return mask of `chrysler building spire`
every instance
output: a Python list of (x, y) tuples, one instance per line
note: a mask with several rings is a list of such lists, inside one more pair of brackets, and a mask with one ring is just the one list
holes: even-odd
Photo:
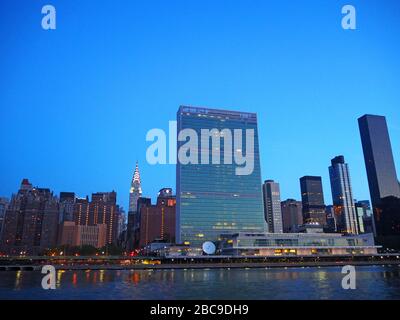
[(129, 205), (129, 212), (136, 212), (137, 208), (137, 203), (138, 199), (142, 196), (142, 192), (140, 175), (138, 163), (137, 161), (131, 184), (130, 192)]

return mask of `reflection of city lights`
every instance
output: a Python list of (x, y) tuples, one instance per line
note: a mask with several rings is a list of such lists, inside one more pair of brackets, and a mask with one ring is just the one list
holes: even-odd
[(73, 273), (72, 280), (73, 285), (75, 286), (77, 283), (77, 273)]
[(22, 275), (22, 271), (18, 271), (16, 274), (16, 277), (15, 288), (18, 288), (20, 286)]
[(328, 279), (328, 277), (327, 272), (321, 271), (322, 272), (318, 272), (318, 278), (320, 281), (324, 281)]
[(61, 270), (60, 269), (57, 273), (57, 279), (56, 286), (58, 287), (62, 286), (61, 285), (62, 276), (65, 271)]
[(140, 277), (138, 273), (134, 273), (132, 277), (132, 281), (136, 284), (138, 284), (140, 280)]

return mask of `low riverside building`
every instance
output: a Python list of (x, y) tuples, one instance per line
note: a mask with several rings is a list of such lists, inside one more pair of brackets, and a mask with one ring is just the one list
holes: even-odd
[(220, 255), (247, 256), (299, 256), (340, 255), (377, 254), (377, 250), (380, 246), (375, 246), (373, 234), (366, 234), (354, 236), (346, 236), (339, 234), (307, 233), (283, 233), (279, 234), (261, 233), (249, 233), (242, 232), (228, 235), (227, 234), (221, 235), (220, 250)]
[(61, 227), (59, 243), (60, 245), (77, 246), (89, 245), (97, 248), (101, 248), (105, 246), (107, 242), (107, 237), (106, 239), (107, 231), (107, 225), (105, 224), (90, 225), (86, 226), (82, 225), (77, 225), (71, 221), (65, 221)]
[(195, 257), (202, 256), (203, 252), (201, 248), (193, 247), (188, 245), (180, 244), (175, 244), (157, 241), (154, 241), (143, 248), (144, 253), (148, 255), (152, 255), (170, 258), (179, 257)]

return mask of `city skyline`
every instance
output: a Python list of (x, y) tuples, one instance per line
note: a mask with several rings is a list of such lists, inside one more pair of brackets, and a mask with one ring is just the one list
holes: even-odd
[[(217, 109), (209, 109), (190, 106), (180, 106), (177, 113), (177, 130), (178, 160), (176, 170), (176, 202), (171, 188), (160, 189), (156, 207), (152, 206), (149, 198), (141, 197), (141, 181), (138, 162), (133, 175), (130, 193), (132, 202), (128, 214), (128, 224), (126, 230), (118, 204), (116, 191), (92, 193), (92, 200), (76, 198), (74, 192), (61, 192), (59, 200), (49, 188), (35, 188), (27, 179), (23, 180), (17, 195), (13, 196), (5, 216), (2, 236), (3, 250), (12, 253), (39, 253), (57, 245), (90, 244), (98, 248), (119, 243), (126, 250), (142, 248), (154, 241), (165, 240), (198, 248), (206, 241), (218, 241), (239, 233), (254, 234), (283, 234), (283, 219), (279, 183), (267, 179), (261, 189), (260, 156), (258, 136), (258, 120), (256, 114)], [(343, 235), (357, 235), (364, 226), (365, 210), (356, 213), (349, 168), (342, 154), (332, 159), (329, 169), (336, 229)], [(303, 225), (293, 225), (295, 219), (292, 213), (285, 210), (285, 222), (292, 230), (320, 235), (332, 227), (327, 225), (327, 210), (324, 200), (321, 176), (302, 176), (301, 181)], [(379, 231), (390, 232), (397, 227), (399, 198), (386, 200), (380, 211), (383, 218)], [(391, 155), (391, 146), (387, 136), (387, 130), (375, 130), (375, 144), (379, 145), (382, 134), (386, 134), (384, 154)], [(384, 165), (375, 174), (396, 180), (396, 191), (399, 187), (395, 172), (385, 176)], [(247, 160), (252, 163), (252, 169), (243, 175), (236, 165), (247, 166)], [(232, 153), (238, 158), (237, 154), (245, 155), (246, 162), (231, 163)], [(198, 149), (198, 138), (191, 138), (201, 133), (201, 149)], [(235, 134), (235, 143), (233, 146), (231, 129)], [(223, 164), (219, 158), (221, 154), (225, 155)], [(198, 163), (199, 155), (202, 161)]]
[[(328, 159), (342, 153), (352, 168), (354, 196), (360, 199), (369, 199), (368, 184), (356, 120), (363, 114), (381, 114), (387, 117), (397, 170), (400, 165), (400, 121), (397, 110), (400, 103), (397, 76), (400, 72), (397, 35), (400, 23), (397, 17), (399, 2), (386, 2), (383, 7), (375, 1), (353, 1), (359, 13), (357, 32), (341, 29), (341, 5), (335, 2), (324, 4), (316, 1), (268, 3), (261, 1), (247, 4), (207, 1), (197, 4), (172, 1), (168, 5), (158, 2), (159, 11), (148, 4), (133, 4), (129, 2), (96, 6), (96, 15), (87, 14), (94, 8), (89, 2), (67, 3), (55, 0), (58, 15), (57, 30), (46, 32), (40, 28), (41, 4), (34, 1), (21, 5), (16, 1), (1, 1), (0, 8), (5, 13), (0, 23), (4, 27), (0, 85), (3, 89), (0, 99), (2, 122), (0, 133), (5, 137), (0, 165), (0, 195), (8, 197), (18, 189), (19, 182), (26, 177), (36, 184), (50, 187), (57, 194), (62, 191), (73, 191), (81, 197), (100, 190), (117, 190), (121, 206), (128, 210), (131, 174), (138, 159), (141, 169), (144, 196), (154, 196), (161, 185), (175, 188), (175, 166), (150, 166), (145, 162), (146, 134), (151, 128), (167, 128), (179, 105), (186, 104), (224, 108), (258, 113), (259, 124), (261, 172), (262, 180), (273, 179), (280, 183), (282, 198), (301, 199), (297, 179), (304, 175), (322, 176), (324, 190), (329, 190)], [(109, 16), (117, 8), (120, 15), (117, 20)], [(332, 203), (329, 192), (325, 194), (325, 203)]]
[(204, 0), (198, 1), (176, 0), (79, 0), (0, 0), (0, 134), (2, 138), (0, 164), (0, 300), (92, 301), (132, 301), (134, 317), (248, 317), (268, 310), (267, 301), (343, 301), (400, 299), (400, 40), (400, 0), (278, 0)]
[[(133, 178), (131, 173), (130, 187), (127, 192), (116, 192), (119, 194), (119, 198), (125, 198), (125, 195), (128, 194), (128, 203), (125, 207), (121, 200), (118, 201), (122, 208), (126, 210), (127, 217), (130, 208), (129, 199), (132, 195), (132, 186), (135, 178), (140, 180), (140, 175), (138, 167), (139, 165), (137, 159), (133, 171), (134, 171)], [(55, 196), (58, 197), (63, 193), (76, 193), (76, 198), (84, 198), (98, 191), (99, 189), (93, 186), (90, 193), (84, 194), (79, 194), (74, 191), (76, 189), (68, 190), (58, 190), (57, 187), (49, 186), (45, 186), (54, 192)], [(323, 192), (322, 197), (326, 204), (329, 205), (333, 204), (334, 202), (331, 192)], [(324, 181), (324, 174), (321, 174), (316, 177), (321, 177), (323, 190), (325, 190), (325, 185), (328, 184), (328, 191), (332, 188), (330, 180), (329, 170), (328, 169), (327, 182)], [(370, 194), (369, 187), (367, 184), (368, 194), (366, 197), (358, 197), (357, 193), (353, 194), (353, 200), (367, 200), (372, 201)], [(281, 201), (293, 199), (301, 201), (302, 200), (301, 187), (299, 187), (298, 196), (296, 197), (291, 197), (281, 196)], [(155, 187), (156, 189), (170, 187), (176, 191), (176, 176), (174, 180), (170, 183), (163, 186), (159, 185)], [(140, 195), (146, 198), (152, 199), (152, 201), (157, 200), (157, 196), (146, 194), (148, 193), (143, 193), (141, 186), (140, 189)], [(3, 198), (9, 198), (16, 193), (16, 189), (9, 194), (0, 195)], [(381, 117), (386, 118), (386, 116), (366, 114), (358, 118), (359, 119), (363, 118), (366, 116)], [(394, 163), (396, 167), (396, 151), (393, 152), (394, 159)], [(38, 183), (32, 183), (36, 188), (44, 184)], [(20, 181), (26, 179), (32, 180), (29, 177), (22, 177)], [(260, 158), (262, 158), (263, 150), (260, 149)], [(154, 167), (154, 165), (150, 165), (145, 162), (144, 165)], [(175, 167), (175, 165), (158, 165), (161, 166), (171, 166)], [(260, 180), (264, 181), (264, 176), (262, 175)], [(331, 201), (326, 202), (327, 197), (331, 199)], [(261, 182), (261, 191), (264, 185)], [(300, 178), (304, 178), (308, 176), (298, 177)], [(110, 189), (114, 192), (115, 188)], [(262, 173), (262, 164), (260, 169)], [(390, 135), (390, 128), (389, 130), (389, 137)], [(280, 185), (279, 181), (276, 182)], [(197, 106), (192, 108), (198, 108)], [(359, 179), (355, 179), (356, 182)], [(206, 109), (213, 110), (208, 108)], [(400, 181), (398, 181), (399, 185)]]

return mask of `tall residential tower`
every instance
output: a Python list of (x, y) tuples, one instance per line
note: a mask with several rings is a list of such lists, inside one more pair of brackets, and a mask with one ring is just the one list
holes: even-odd
[(359, 234), (359, 227), (355, 207), (353, 194), (351, 184), (349, 169), (348, 165), (345, 161), (343, 156), (338, 156), (331, 160), (331, 166), (329, 167), (329, 171), (334, 211), (336, 217), (337, 229), (340, 232), (350, 234)]
[(5, 215), (1, 242), (2, 246), (1, 251), (13, 255), (22, 253), (34, 255), (42, 253), (45, 250), (56, 246), (57, 242), (57, 237), (59, 217), (59, 205), (58, 200), (48, 188), (37, 188), (32, 186), (28, 179), (23, 179), (21, 186), (17, 194), (13, 195)]
[(269, 233), (283, 233), (283, 227), (281, 207), (280, 190), (279, 183), (277, 183), (272, 180), (266, 180), (263, 185), (264, 209), (265, 219), (267, 223)]

